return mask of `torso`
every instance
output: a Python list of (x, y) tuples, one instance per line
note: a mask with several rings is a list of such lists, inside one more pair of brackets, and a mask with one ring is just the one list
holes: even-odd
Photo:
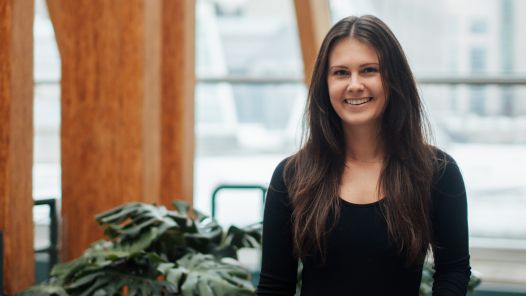
[(327, 236), (327, 251), (325, 264), (321, 263), (321, 257), (317, 254), (303, 259), (302, 286), (302, 296), (321, 295), (354, 295), (381, 296), (390, 295), (417, 296), (422, 272), (422, 264), (412, 267), (406, 267), (403, 259), (398, 253), (397, 247), (389, 241), (387, 225), (381, 209), (383, 201), (366, 204), (352, 204), (345, 201), (341, 203), (339, 219)]
[[(321, 295), (418, 295), (422, 274), (422, 267), (421, 263), (411, 267), (406, 266), (404, 257), (399, 254), (397, 243), (390, 240), (384, 209), (386, 198), (379, 201), (372, 201), (383, 194), (375, 194), (375, 190), (381, 170), (379, 165), (366, 169), (350, 165), (345, 171), (342, 179), (341, 198), (361, 201), (361, 203), (342, 201), (339, 208), (339, 218), (326, 238), (326, 251), (325, 264), (318, 252), (302, 259), (303, 266), (302, 277), (302, 296)], [(442, 275), (451, 272), (455, 278), (450, 282), (435, 283), (437, 290), (458, 290), (458, 295), (466, 295), (461, 291), (469, 278), (469, 259), (466, 192), (458, 166), (450, 156), (439, 151), (446, 162), (446, 166), (435, 173), (431, 190), (432, 205), (430, 218), (435, 226), (433, 235), (437, 238), (437, 244), (445, 247), (435, 248), (435, 264), (443, 264)], [(266, 201), (263, 234), (263, 261), (257, 295), (264, 295), (279, 291), (295, 291), (296, 285), (298, 260), (293, 254), (292, 218), (293, 208), (283, 176), (283, 171), (286, 162), (282, 161), (273, 176)], [(459, 262), (454, 265), (446, 264), (449, 262)], [(334, 217), (330, 213), (329, 222)]]
[(384, 197), (382, 190), (378, 187), (382, 166), (382, 162), (374, 163), (354, 163), (349, 163), (345, 168), (342, 177), (340, 187), (340, 198), (348, 202), (355, 204), (368, 204), (376, 202)]

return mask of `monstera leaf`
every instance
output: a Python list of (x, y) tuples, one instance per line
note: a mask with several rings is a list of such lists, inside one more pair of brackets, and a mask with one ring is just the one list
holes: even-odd
[(86, 252), (83, 257), (68, 263), (60, 264), (56, 265), (51, 272), (55, 280), (55, 284), (60, 284), (70, 295), (113, 295), (125, 289), (132, 295), (135, 293), (142, 293), (148, 295), (153, 295), (145, 292), (158, 293), (170, 291), (175, 291), (175, 287), (167, 282), (159, 282), (157, 279), (160, 274), (157, 269), (158, 264), (165, 262), (157, 254), (141, 252), (137, 253), (132, 253), (120, 251), (102, 250), (98, 251), (94, 250), (90, 250), (90, 252)]
[(239, 266), (218, 261), (212, 255), (194, 254), (189, 254), (181, 258), (174, 266), (166, 265), (162, 267), (167, 281), (179, 286), (182, 295), (187, 296), (197, 295), (208, 296), (249, 295), (255, 295), (255, 290), (250, 281), (247, 271)]
[(210, 253), (219, 258), (228, 257), (237, 259), (237, 251), (242, 248), (261, 248), (262, 228), (262, 223), (260, 222), (241, 228), (234, 226), (230, 226), (221, 244)]
[(41, 286), (36, 286), (23, 291), (19, 293), (16, 294), (19, 296), (69, 296), (63, 288), (59, 286), (47, 285), (39, 285)]
[(260, 248), (262, 239), (262, 223), (260, 222), (241, 228), (234, 226), (230, 226), (225, 239), (224, 244), (232, 246), (238, 249), (243, 248)]
[(186, 229), (184, 229), (184, 236), (188, 247), (197, 252), (208, 254), (213, 252), (214, 249), (221, 243), (223, 235), (223, 231), (220, 225), (213, 219), (198, 211), (181, 201), (174, 201), (173, 204), (179, 214), (188, 217), (192, 216), (195, 218), (189, 221), (191, 221)]
[(194, 210), (187, 204), (177, 200), (174, 205), (177, 211), (171, 211), (162, 206), (139, 203), (131, 203), (110, 210), (96, 216), (96, 220), (104, 228), (104, 233), (115, 242), (115, 247), (124, 250), (140, 251), (144, 250), (162, 254), (169, 260), (173, 261), (178, 259), (188, 252), (210, 253), (222, 242), (223, 231), (216, 221), (198, 211)]
[[(156, 229), (153, 239), (155, 239), (162, 235), (166, 230), (174, 228), (180, 228), (180, 225), (169, 215), (169, 211), (163, 206), (158, 206), (141, 203), (131, 203), (110, 210), (106, 212), (97, 215), (96, 220), (102, 227), (107, 236), (118, 243), (125, 245), (130, 242), (136, 241), (144, 236), (152, 236), (152, 229)], [(188, 222), (185, 219), (184, 223)]]

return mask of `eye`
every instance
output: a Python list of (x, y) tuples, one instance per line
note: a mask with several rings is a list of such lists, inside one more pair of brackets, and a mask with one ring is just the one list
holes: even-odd
[(379, 72), (378, 68), (374, 67), (367, 67), (362, 70), (365, 73), (374, 73)]
[(348, 74), (348, 71), (341, 69), (333, 71), (333, 75), (336, 76), (340, 77), (345, 76), (349, 75)]

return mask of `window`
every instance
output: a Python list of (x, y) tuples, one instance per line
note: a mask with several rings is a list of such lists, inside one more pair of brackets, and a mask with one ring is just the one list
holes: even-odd
[(34, 198), (56, 197), (60, 196), (60, 139), (59, 135), (60, 121), (60, 59), (52, 25), (47, 12), (47, 7), (44, 0), (35, 0), (34, 40), (34, 79), (35, 83), (34, 96), (34, 157), (33, 180), (33, 194)]
[[(34, 115), (33, 176), (33, 199), (38, 200), (52, 198), (60, 198), (61, 190), (60, 145), (59, 129), (60, 125), (60, 59), (51, 22), (47, 13), (46, 1), (42, 0), (35, 0), (34, 39)], [(51, 246), (50, 235), (51, 230), (49, 207), (45, 206), (35, 206), (33, 210), (34, 232), (34, 250), (41, 250)], [(40, 282), (47, 279), (47, 274), (40, 270), (47, 270), (48, 266), (54, 257), (49, 257), (50, 254), (40, 252), (35, 254), (36, 268), (36, 281)]]
[(472, 33), (478, 33), (482, 34), (487, 32), (487, 22), (483, 19), (476, 19), (472, 21), (470, 29)]
[[(207, 212), (211, 211), (211, 196), (214, 188), (221, 184), (250, 184), (267, 185), (275, 167), (283, 158), (297, 149), (300, 118), (307, 93), (303, 84), (303, 68), (294, 12), (293, 2), (280, 0), (264, 1), (250, 0), (238, 1), (216, 0), (212, 1), (198, 0), (196, 9), (197, 29), (196, 38), (197, 42), (196, 69), (198, 82), (196, 90), (196, 125), (197, 151), (195, 163), (194, 203), (197, 208)], [(259, 191), (230, 192), (218, 194), (217, 217), (220, 223), (242, 225), (262, 220), (262, 205)], [(244, 208), (242, 212), (236, 209)]]

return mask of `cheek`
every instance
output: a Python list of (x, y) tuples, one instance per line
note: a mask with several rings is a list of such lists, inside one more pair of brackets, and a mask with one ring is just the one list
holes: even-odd
[(333, 110), (336, 110), (338, 106), (336, 102), (337, 100), (329, 93), (330, 106), (331, 106)]
[(336, 100), (338, 96), (336, 91), (334, 85), (330, 84), (329, 83), (327, 87), (330, 102), (332, 106), (333, 105), (334, 107), (335, 100)]
[(334, 87), (333, 82), (332, 84), (329, 80), (327, 83), (327, 89), (330, 96), (331, 98), (332, 96), (332, 95), (334, 92)]
[(372, 85), (372, 86), (378, 94), (379, 93), (385, 93), (385, 90), (382, 82), (381, 79), (376, 79)]
[(346, 85), (347, 84), (336, 81), (334, 81), (332, 82), (327, 84), (327, 87), (329, 95), (331, 98), (335, 98), (335, 99), (344, 95), (346, 87)]

